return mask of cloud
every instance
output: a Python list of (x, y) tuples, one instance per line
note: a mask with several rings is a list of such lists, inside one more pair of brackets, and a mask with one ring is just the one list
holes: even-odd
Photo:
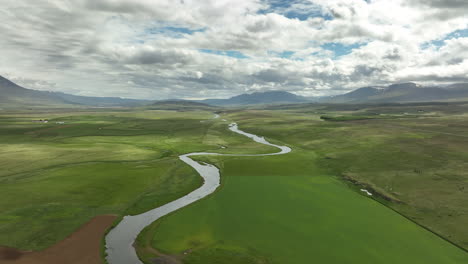
[(465, 81), (468, 74), (468, 42), (465, 34), (453, 34), (468, 29), (467, 2), (460, 0), (393, 0), (293, 0), (209, 0), (205, 1), (185, 0), (174, 1), (130, 0), (35, 0), (4, 0), (0, 12), (0, 47), (3, 51), (0, 63), (0, 73), (27, 87), (45, 90), (52, 90), (84, 95), (163, 99), (168, 98), (196, 98), (232, 96), (243, 92), (274, 89), (284, 90), (306, 95), (319, 95), (336, 94), (362, 86), (386, 84), (403, 81), (417, 81), (423, 83), (443, 83)]
[(410, 0), (409, 2), (416, 5), (421, 5), (429, 7), (442, 8), (451, 8), (455, 9), (464, 8), (468, 8), (468, 2), (463, 0)]

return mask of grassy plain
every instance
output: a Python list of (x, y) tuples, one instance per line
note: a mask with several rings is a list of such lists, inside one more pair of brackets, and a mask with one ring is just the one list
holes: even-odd
[[(186, 264), (209, 263), (430, 263), (467, 263), (468, 253), (431, 232), (434, 232), (462, 248), (468, 248), (468, 210), (468, 169), (466, 161), (468, 157), (468, 106), (461, 103), (368, 106), (364, 105), (301, 105), (225, 111), (220, 119), (213, 120), (211, 111), (167, 111), (143, 109), (89, 109), (5, 112), (0, 113), (0, 245), (36, 250), (45, 248), (62, 239), (94, 216), (104, 214), (135, 214), (146, 211), (183, 195), (201, 184), (201, 178), (189, 167), (178, 160), (180, 154), (197, 151), (210, 151), (222, 153), (268, 153), (276, 150), (253, 142), (228, 130), (226, 120), (238, 122), (243, 130), (264, 136), (274, 143), (286, 144), (294, 149), (288, 155), (261, 157), (198, 157), (220, 167), (223, 186), (211, 196), (157, 221), (142, 233), (138, 241), (139, 254), (148, 264), (162, 254), (174, 255)], [(371, 198), (360, 192), (363, 187), (375, 194)], [(31, 121), (44, 118), (50, 121), (46, 124)]]
[[(148, 264), (156, 256), (147, 250), (148, 244), (164, 254), (174, 255), (188, 264), (207, 263), (448, 263), (467, 263), (468, 254), (459, 247), (468, 248), (468, 234), (466, 228), (468, 213), (465, 206), (468, 202), (468, 177), (467, 172), (468, 138), (466, 134), (467, 106), (458, 105), (360, 106), (349, 109), (330, 106), (293, 107), (289, 109), (234, 111), (228, 114), (229, 118), (238, 122), (242, 129), (292, 147), (294, 151), (288, 155), (269, 157), (205, 157), (222, 169), (223, 187), (212, 196), (156, 222), (141, 235), (139, 241), (140, 255)], [(320, 120), (323, 114), (340, 117), (333, 122)], [(366, 188), (374, 194), (373, 198), (367, 197), (359, 188)], [(439, 234), (459, 246), (455, 246), (431, 232)], [(362, 116), (384, 116), (362, 120)]]
[[(96, 110), (43, 110), (12, 112), (1, 112), (0, 117), (0, 213), (0, 245), (29, 250), (43, 249), (64, 238), (94, 216), (104, 214), (137, 214), (176, 199), (201, 185), (202, 180), (193, 170), (178, 159), (178, 155), (187, 152), (212, 150), (228, 152), (240, 150), (256, 152), (262, 150), (245, 138), (232, 136), (226, 129), (226, 122), (212, 119), (214, 113), (202, 111), (183, 112), (142, 110), (138, 111), (118, 110)], [(48, 119), (48, 123), (32, 122), (40, 119)], [(220, 146), (229, 146), (225, 150)], [(263, 151), (270, 150), (266, 146)]]

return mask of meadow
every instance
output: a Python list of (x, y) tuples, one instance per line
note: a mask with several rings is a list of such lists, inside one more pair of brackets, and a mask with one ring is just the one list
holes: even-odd
[[(141, 213), (180, 197), (201, 185), (202, 181), (198, 174), (179, 160), (177, 155), (189, 152), (214, 150), (222, 152), (237, 151), (269, 151), (266, 146), (263, 150), (245, 138), (233, 136), (225, 130), (226, 122), (212, 119), (214, 113), (203, 111), (184, 112), (143, 110), (138, 111), (118, 110), (55, 110), (8, 112), (3, 112), (0, 116), (0, 191), (0, 245), (27, 250), (40, 250), (48, 247), (63, 239), (94, 216), (106, 214), (124, 215)], [(46, 119), (47, 123), (37, 122)], [(231, 146), (222, 150), (225, 145)]]
[[(180, 197), (201, 185), (201, 177), (177, 158), (180, 154), (203, 151), (242, 154), (276, 152), (274, 148), (258, 144), (227, 129), (229, 122), (236, 121), (242, 130), (266, 137), (270, 142), (290, 146), (294, 150), (287, 155), (255, 157), (204, 156), (195, 159), (217, 165), (221, 172), (222, 185), (214, 194), (155, 222), (141, 233), (137, 242), (137, 252), (145, 263), (183, 262), (187, 264), (208, 263), (269, 263), (467, 263), (468, 235), (466, 228), (468, 221), (468, 170), (466, 161), (468, 157), (468, 104), (450, 104), (362, 105), (292, 105), (223, 110), (219, 119), (213, 119), (213, 112), (206, 109), (177, 111), (147, 109), (65, 109), (1, 112), (0, 117), (0, 238), (0, 244), (25, 250), (42, 250), (63, 239), (94, 216), (108, 214), (120, 216), (141, 213)], [(40, 119), (48, 119), (47, 123), (34, 122)], [(365, 189), (374, 195), (369, 196), (360, 189)]]
[[(263, 136), (274, 142), (291, 146), (294, 152), (286, 155), (271, 157), (207, 157), (201, 159), (216, 164), (222, 171), (223, 187), (212, 196), (158, 221), (144, 231), (139, 238), (139, 254), (146, 263), (169, 257), (179, 259), (187, 263), (350, 263), (465, 263), (468, 259), (466, 226), (468, 214), (464, 205), (468, 202), (466, 164), (468, 140), (466, 136), (466, 109), (436, 106), (394, 106), (382, 108), (367, 106), (356, 109), (335, 109), (329, 106), (317, 106), (287, 109), (264, 109), (233, 111), (225, 114), (240, 124), (241, 129)], [(324, 113), (338, 118), (327, 122), (320, 118)], [(374, 195), (370, 198), (361, 188), (368, 190)], [(361, 118), (368, 115), (378, 116), (373, 118)]]

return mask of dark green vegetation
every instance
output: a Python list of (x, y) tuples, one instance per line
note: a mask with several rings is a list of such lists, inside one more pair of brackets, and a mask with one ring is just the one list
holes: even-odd
[[(167, 111), (103, 111), (99, 112), (84, 111), (78, 112), (57, 111), (11, 112), (0, 114), (0, 194), (0, 245), (32, 250), (43, 249), (64, 238), (94, 216), (104, 214), (137, 214), (171, 201), (194, 189), (201, 184), (201, 179), (193, 170), (178, 159), (179, 154), (197, 151), (245, 151), (249, 152), (270, 151), (268, 147), (260, 148), (246, 139), (228, 133), (225, 122), (214, 120), (211, 112), (199, 112), (182, 113)], [(41, 119), (48, 119), (48, 123), (36, 122)]]
[[(468, 220), (468, 170), (466, 161), (468, 157), (468, 113), (468, 104), (421, 104), (417, 105), (356, 106), (351, 110), (346, 106), (321, 106), (293, 107), (289, 110), (258, 110), (231, 112), (229, 118), (237, 121), (242, 129), (291, 146), (294, 152), (282, 156), (260, 157), (208, 157), (203, 159), (214, 163), (222, 169), (223, 187), (210, 197), (158, 221), (142, 233), (139, 239), (139, 255), (149, 263), (155, 256), (147, 249), (150, 245), (165, 254), (174, 255), (183, 259), (184, 263), (418, 263), (467, 263), (468, 234), (466, 227)], [(350, 117), (334, 122), (320, 120), (322, 114)], [(376, 113), (394, 116), (361, 120), (352, 117), (370, 116)], [(368, 197), (360, 188), (370, 190), (375, 195)], [(393, 118), (406, 114), (411, 115), (404, 118)]]
[(377, 115), (356, 115), (352, 114), (354, 115), (336, 115), (338, 116), (324, 115), (320, 116), (320, 119), (327, 121), (352, 121), (359, 120), (378, 119), (388, 119), (409, 118), (413, 118), (416, 116), (404, 115), (381, 115), (383, 116)]
[[(42, 249), (62, 239), (97, 214), (135, 214), (146, 211), (183, 195), (201, 184), (201, 179), (192, 169), (179, 161), (178, 154), (199, 151), (234, 153), (268, 153), (276, 150), (259, 144), (227, 130), (227, 120), (239, 122), (240, 129), (266, 137), (274, 143), (290, 145), (293, 149), (292, 153), (280, 156), (248, 157), (196, 157), (220, 167), (223, 185), (213, 195), (158, 221), (143, 232), (138, 241), (139, 255), (149, 263), (158, 256), (152, 246), (164, 254), (173, 255), (189, 263), (466, 263), (468, 255), (462, 248), (468, 248), (468, 234), (465, 227), (468, 222), (468, 169), (466, 161), (468, 157), (468, 105), (463, 103), (440, 103), (436, 104), (380, 105), (306, 105), (272, 106), (267, 109), (224, 111), (220, 119), (214, 119), (211, 111), (187, 111), (200, 106), (191, 104), (182, 112), (141, 109), (13, 112), (3, 112), (0, 116), (0, 194), (0, 244), (25, 249)], [(367, 189), (375, 195), (368, 197), (360, 188)], [(47, 118), (49, 123), (32, 122)]]

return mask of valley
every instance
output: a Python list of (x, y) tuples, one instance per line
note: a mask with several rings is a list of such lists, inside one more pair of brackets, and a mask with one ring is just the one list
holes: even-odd
[[(463, 132), (468, 106), (464, 104), (427, 104), (418, 105), (359, 105), (349, 109), (341, 105), (276, 106), (220, 111), (221, 118), (213, 119), (213, 112), (193, 109), (183, 111), (136, 109), (114, 109), (58, 111), (50, 110), (36, 111), (12, 110), (1, 114), (2, 169), (2, 204), (0, 245), (25, 250), (43, 250), (62, 240), (92, 218), (101, 215), (113, 215), (119, 219), (125, 215), (136, 215), (170, 202), (192, 191), (202, 184), (201, 176), (177, 159), (179, 155), (192, 152), (209, 152), (239, 154), (275, 152), (274, 148), (261, 145), (228, 130), (228, 124), (235, 121), (247, 132), (263, 136), (273, 143), (290, 146), (294, 151), (284, 156), (258, 157), (201, 156), (195, 158), (220, 168), (222, 186), (214, 194), (155, 222), (141, 233), (137, 241), (137, 254), (146, 263), (169, 257), (185, 263), (223, 262), (232, 263), (299, 263), (309, 260), (356, 263), (364, 258), (380, 263), (464, 263), (467, 258), (467, 235), (464, 228), (468, 215), (463, 205), (467, 202), (465, 164), (467, 139)], [(341, 251), (339, 255), (327, 249), (333, 247)], [(48, 123), (31, 122), (39, 119), (48, 119)], [(372, 197), (360, 190), (370, 191)], [(413, 252), (401, 256), (402, 251)]]
[(2, 0), (0, 15), (0, 257), (0, 264), (468, 264), (468, 0), (214, 0), (204, 1), (182, 0), (77, 0)]

